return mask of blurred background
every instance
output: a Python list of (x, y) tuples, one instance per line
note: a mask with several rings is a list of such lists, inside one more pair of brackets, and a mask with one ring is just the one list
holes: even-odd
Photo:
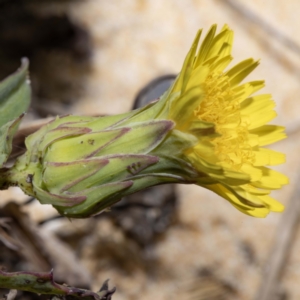
[[(261, 60), (261, 65), (247, 79), (266, 79), (265, 93), (272, 93), (278, 114), (273, 123), (286, 126), (289, 138), (271, 147), (287, 154), (287, 164), (276, 168), (290, 177), (291, 184), (272, 194), (287, 207), (283, 214), (273, 213), (265, 219), (257, 219), (244, 215), (213, 193), (195, 186), (162, 186), (136, 194), (123, 200), (108, 212), (88, 220), (71, 220), (60, 218), (51, 206), (42, 205), (24, 195), (16, 188), (1, 192), (0, 227), (0, 265), (10, 271), (48, 271), (53, 267), (56, 280), (81, 287), (97, 290), (105, 279), (110, 278), (110, 285), (118, 288), (112, 300), (164, 300), (171, 299), (194, 300), (300, 300), (300, 233), (298, 224), (300, 213), (298, 178), (300, 163), (300, 120), (299, 116), (300, 68), (299, 1), (247, 0), (109, 0), (0, 0), (0, 79), (4, 78), (18, 68), (21, 57), (27, 56), (30, 60), (30, 74), (33, 91), (32, 106), (21, 128), (23, 138), (37, 120), (57, 115), (72, 114), (100, 115), (121, 113), (131, 110), (136, 99), (136, 105), (157, 96), (172, 80), (180, 70), (185, 56), (198, 29), (203, 28), (206, 33), (212, 24), (217, 23), (220, 29), (226, 23), (235, 31), (232, 65), (249, 57)], [(41, 299), (33, 294), (18, 293), (19, 299)]]

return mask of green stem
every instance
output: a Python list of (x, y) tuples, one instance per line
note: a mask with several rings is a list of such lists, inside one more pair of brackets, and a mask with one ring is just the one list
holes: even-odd
[(10, 169), (6, 168), (1, 168), (0, 171), (0, 190), (4, 190), (9, 188), (8, 187), (13, 185), (13, 183), (12, 185), (9, 178), (10, 176)]
[(13, 167), (9, 168), (4, 168), (0, 169), (0, 190), (4, 190), (9, 188), (11, 186), (17, 186), (21, 188), (25, 193), (31, 196), (35, 196), (34, 195), (32, 187), (32, 181), (34, 174), (35, 168), (36, 168), (35, 164), (31, 164), (27, 165), (26, 163), (26, 169), (22, 169), (19, 167), (20, 163), (18, 160), (15, 165)]
[(14, 289), (31, 292), (39, 294), (48, 294), (57, 295), (72, 296), (76, 298), (83, 298), (87, 300), (110, 300), (112, 296), (115, 291), (115, 288), (109, 290), (107, 281), (105, 281), (101, 288), (99, 292), (96, 293), (88, 290), (57, 284), (53, 279), (53, 272), (46, 273), (30, 272), (18, 272), (8, 273), (0, 270), (0, 288), (10, 289)]

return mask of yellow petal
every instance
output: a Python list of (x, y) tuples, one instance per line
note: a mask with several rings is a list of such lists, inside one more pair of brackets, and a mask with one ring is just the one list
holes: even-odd
[(206, 55), (205, 60), (206, 60), (219, 55), (226, 40), (228, 40), (228, 36), (231, 35), (231, 31), (227, 29), (227, 30), (222, 31), (217, 35), (214, 38), (210, 46), (209, 50)]
[(284, 205), (283, 205), (279, 202), (273, 198), (267, 195), (265, 196), (260, 196), (261, 199), (270, 210), (274, 212), (280, 212), (284, 211)]
[(256, 166), (276, 165), (281, 164), (285, 162), (285, 154), (273, 150), (261, 148), (257, 151), (254, 151), (255, 157), (255, 161), (253, 165)]
[(206, 188), (211, 190), (227, 200), (235, 207), (242, 212), (248, 215), (255, 217), (263, 218), (267, 216), (270, 211), (269, 207), (264, 206), (260, 207), (254, 207), (246, 204), (240, 201), (241, 200), (224, 186), (220, 184), (210, 184), (212, 185), (207, 185), (205, 186)]
[(240, 201), (236, 195), (235, 195), (224, 186), (225, 185), (219, 184), (211, 184), (209, 185), (202, 185), (206, 188), (211, 190), (220, 196), (231, 202), (234, 205), (240, 210), (244, 212), (250, 209), (252, 209), (250, 206), (245, 204)]
[(235, 94), (235, 98), (239, 100), (240, 103), (246, 99), (252, 94), (264, 87), (264, 81), (251, 81), (253, 82), (249, 82), (242, 85), (237, 86), (232, 89), (233, 90)]
[(186, 57), (181, 71), (173, 87), (172, 88), (172, 92), (184, 91), (185, 90), (185, 86), (190, 76), (189, 77), (191, 70), (192, 72), (192, 67), (195, 55), (198, 45), (202, 30), (199, 30), (189, 51)]
[(216, 28), (217, 28), (216, 24), (213, 24), (204, 39), (200, 48), (197, 54), (195, 62), (195, 67), (201, 65), (206, 58), (206, 56), (210, 49), (210, 47), (213, 41), (214, 35), (215, 37)]
[[(232, 186), (228, 187), (229, 190), (238, 197), (241, 202), (242, 203), (247, 204), (252, 207), (258, 208), (262, 208), (264, 205), (264, 203), (257, 194), (259, 191), (257, 190), (253, 190), (249, 188), (239, 187), (230, 187)], [(263, 193), (267, 194), (270, 192), (262, 191), (260, 192)]]
[(271, 189), (269, 190), (277, 189), (281, 188), (281, 187), (289, 182), (288, 177), (281, 173), (277, 171), (265, 167), (261, 167), (259, 168), (262, 172), (263, 176), (257, 181), (252, 182), (251, 184), (256, 187), (260, 188)]
[(220, 72), (224, 70), (229, 64), (232, 60), (233, 59), (232, 56), (229, 55), (221, 58), (218, 58), (210, 67), (211, 70), (215, 72)]
[(225, 178), (220, 181), (224, 183), (227, 185), (236, 186), (245, 184), (250, 182), (250, 178), (251, 179), (249, 175), (244, 173), (232, 170), (226, 169), (224, 169), (223, 173)]
[(270, 212), (270, 210), (266, 207), (262, 208), (255, 208), (251, 210), (245, 211), (241, 211), (248, 215), (254, 217), (261, 218), (265, 218)]
[(231, 77), (230, 82), (232, 86), (235, 86), (240, 83), (259, 65), (259, 62), (257, 61), (253, 61), (253, 62), (242, 70), (236, 75), (233, 77)]
[(254, 182), (259, 181), (262, 177), (263, 171), (259, 168), (251, 166), (253, 165), (247, 164), (246, 163), (241, 166), (241, 171), (242, 171), (247, 174), (251, 177), (251, 182)]
[(242, 121), (248, 124), (248, 128), (249, 130), (260, 127), (260, 126), (264, 125), (274, 118), (276, 117), (276, 112), (272, 109), (276, 106), (274, 102), (271, 98), (271, 95), (261, 95), (246, 99), (241, 104), (241, 113)]
[(231, 85), (234, 86), (241, 82), (242, 80), (256, 68), (259, 63), (251, 58), (250, 58), (243, 61), (236, 65), (224, 74), (230, 78)]
[(286, 136), (285, 131), (284, 133), (285, 128), (281, 126), (271, 125), (266, 125), (259, 127), (252, 130), (250, 132), (258, 136), (258, 139), (259, 145), (263, 146), (271, 144), (286, 138)]

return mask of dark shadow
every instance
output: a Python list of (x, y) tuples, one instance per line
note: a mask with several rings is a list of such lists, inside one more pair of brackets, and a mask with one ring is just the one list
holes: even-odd
[[(32, 109), (39, 116), (45, 116), (51, 114), (62, 114), (66, 113), (68, 106), (81, 97), (84, 91), (85, 79), (90, 70), (90, 60), (92, 48), (92, 44), (88, 32), (68, 16), (67, 6), (64, 14), (54, 14), (52, 10), (47, 13), (47, 3), (54, 5), (52, 1), (2, 1), (0, 3), (0, 62), (1, 66), (0, 71), (0, 78), (2, 79), (14, 71), (19, 67), (21, 57), (27, 56), (30, 60), (30, 75), (32, 83), (33, 95)], [(39, 10), (39, 5), (43, 5), (43, 15)], [(67, 1), (75, 3), (77, 1)]]

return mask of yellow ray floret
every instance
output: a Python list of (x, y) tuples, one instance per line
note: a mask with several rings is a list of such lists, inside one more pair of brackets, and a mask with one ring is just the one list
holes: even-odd
[(211, 190), (228, 200), (237, 208), (243, 212), (252, 216), (263, 217), (271, 211), (280, 211), (284, 210), (284, 206), (269, 196), (270, 192), (288, 183), (288, 178), (284, 175), (267, 167), (285, 162), (284, 154), (261, 147), (276, 142), (285, 138), (284, 127), (266, 124), (276, 116), (274, 109), (275, 104), (270, 95), (252, 95), (265, 86), (263, 81), (254, 81), (241, 84), (244, 79), (260, 64), (251, 58), (243, 61), (228, 70), (224, 70), (232, 60), (231, 51), (233, 40), (233, 31), (225, 25), (220, 33), (216, 34), (216, 24), (209, 31), (200, 46), (198, 47), (201, 31), (198, 32), (177, 79), (173, 86), (166, 95), (169, 99), (169, 118), (175, 121), (176, 129), (195, 135), (198, 141), (193, 147), (185, 151), (185, 156), (197, 169), (202, 176), (199, 176), (198, 184)]

